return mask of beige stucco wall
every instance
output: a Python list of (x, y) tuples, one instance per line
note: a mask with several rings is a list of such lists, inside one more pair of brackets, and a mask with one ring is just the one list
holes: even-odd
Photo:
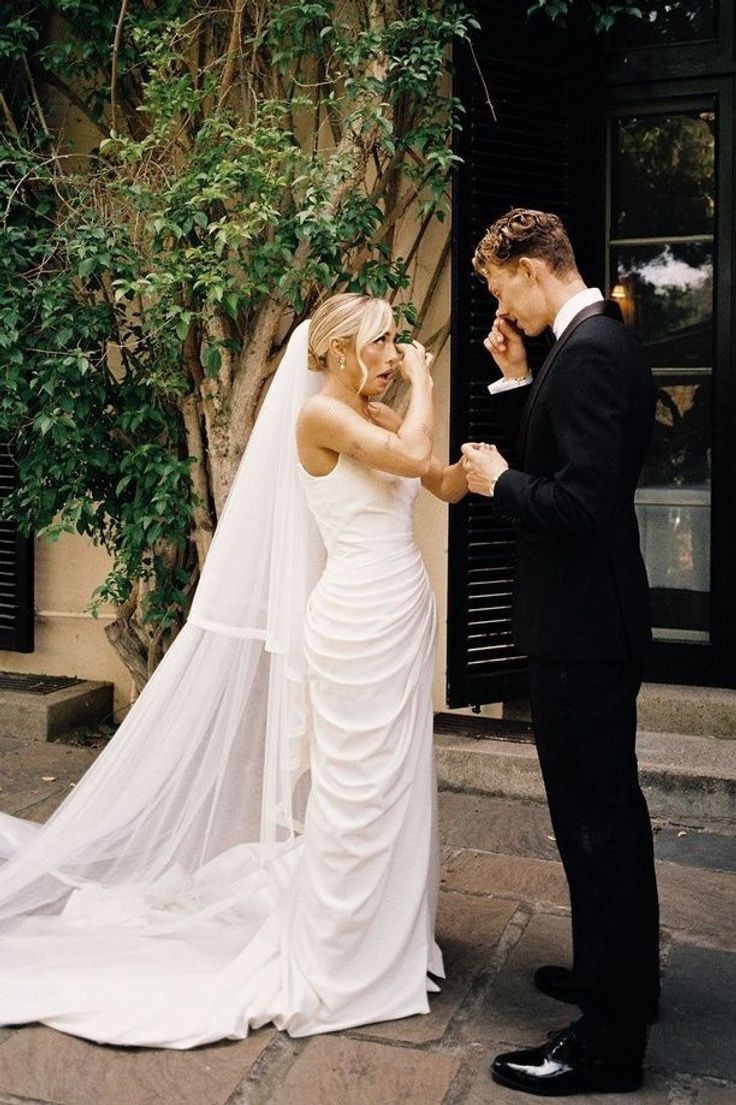
[(104, 631), (113, 614), (104, 611), (95, 619), (88, 611), (92, 591), (104, 580), (109, 568), (109, 558), (104, 550), (96, 547), (88, 540), (76, 535), (63, 535), (56, 543), (50, 544), (43, 539), (37, 540), (35, 551), (35, 650), (26, 654), (0, 650), (0, 670), (65, 676), (114, 682), (115, 690), (115, 711), (118, 721), (131, 700), (132, 684), (130, 676), (107, 641)]
[[(447, 548), (448, 506), (423, 489), (417, 500), (415, 515), (416, 534), (438, 604), (438, 649), (433, 694), (435, 711), (445, 707), (447, 588)], [(444, 462), (457, 459), (448, 455), (449, 433), (450, 346), (449, 340), (433, 365), (435, 424), (435, 455)], [(430, 335), (450, 314), (450, 274), (448, 265), (434, 299), (425, 330)]]

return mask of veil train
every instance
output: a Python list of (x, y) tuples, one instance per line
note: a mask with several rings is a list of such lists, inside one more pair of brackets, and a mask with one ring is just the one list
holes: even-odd
[(231, 489), (187, 622), (110, 743), (49, 821), (41, 827), (0, 814), (0, 853), (7, 857), (0, 870), (0, 935), (20, 936), (71, 924), (94, 901), (100, 920), (170, 932), (195, 918), (227, 925), (238, 878), (246, 871), (256, 871), (295, 846), (308, 792), (308, 723), (304, 697), (303, 624), (306, 599), (322, 567), (321, 545), (298, 479), (293, 425), (304, 400), (321, 386), (320, 376), (307, 370), (308, 321), (295, 329), (266, 398)]

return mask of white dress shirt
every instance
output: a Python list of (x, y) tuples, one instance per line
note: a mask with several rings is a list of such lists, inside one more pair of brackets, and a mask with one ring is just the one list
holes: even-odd
[[(586, 288), (572, 296), (564, 303), (555, 318), (552, 327), (556, 341), (560, 338), (564, 331), (576, 315), (584, 308), (596, 302), (603, 301), (604, 297), (598, 288)], [(511, 378), (503, 377), (488, 386), (489, 394), (494, 395), (518, 387), (527, 386), (533, 382), (533, 376), (529, 373), (521, 378)]]
[(564, 303), (555, 318), (552, 327), (556, 339), (560, 338), (564, 331), (576, 315), (586, 307), (604, 299), (603, 293), (597, 288), (586, 288), (574, 295)]

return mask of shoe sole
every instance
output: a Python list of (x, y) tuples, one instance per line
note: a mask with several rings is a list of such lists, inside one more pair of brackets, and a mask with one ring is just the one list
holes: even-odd
[(562, 1089), (552, 1084), (546, 1084), (528, 1085), (503, 1076), (491, 1071), (491, 1079), (498, 1084), (511, 1089), (537, 1096), (557, 1097), (593, 1093), (622, 1093), (633, 1092), (641, 1088), (643, 1081), (643, 1075), (626, 1080), (612, 1080), (608, 1082), (592, 1083), (585, 1085), (577, 1085), (568, 1089)]

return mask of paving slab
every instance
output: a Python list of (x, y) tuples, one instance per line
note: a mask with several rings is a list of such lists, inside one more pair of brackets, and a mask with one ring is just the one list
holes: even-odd
[(354, 1035), (419, 1044), (424, 1044), (441, 1039), (478, 973), (488, 965), (494, 949), (516, 909), (516, 902), (489, 900), (456, 893), (441, 893), (438, 907), (437, 926), (437, 940), (442, 948), (447, 978), (439, 982), (442, 992), (429, 995), (430, 1011), (427, 1015), (410, 1017), (374, 1025), (358, 1030)]
[(266, 1028), (252, 1034), (245, 1041), (228, 1041), (187, 1051), (111, 1047), (94, 1044), (41, 1026), (31, 1026), (16, 1030), (0, 1047), (0, 1093), (39, 1100), (57, 1105), (223, 1105), (273, 1038), (274, 1030)]
[(554, 861), (518, 856), (469, 851), (447, 853), (441, 876), (443, 888), (464, 893), (514, 899), (545, 908), (565, 908), (570, 907), (566, 881), (561, 863)]
[(728, 871), (736, 871), (736, 833), (711, 832), (696, 828), (672, 827), (664, 827), (655, 832), (655, 855), (657, 859), (669, 861), (684, 865)]
[(656, 864), (660, 903), (661, 925), (674, 933), (679, 941), (701, 944), (723, 950), (736, 951), (736, 873), (695, 868), (668, 862), (660, 862)]
[(464, 1043), (481, 1044), (494, 1052), (541, 1043), (549, 1030), (562, 1027), (578, 1015), (575, 1008), (565, 1006), (538, 991), (532, 981), (533, 972), (541, 965), (550, 963), (565, 964), (571, 960), (571, 940), (569, 919), (562, 917), (538, 915), (532, 917), (508, 958), (493, 979), (482, 1001), (460, 1027), (459, 1034)]
[(704, 1084), (701, 1083), (695, 1087), (694, 1091), (695, 1095), (692, 1100), (692, 1105), (733, 1105), (736, 1100), (736, 1086), (732, 1085), (726, 1085)]
[[(662, 927), (672, 931), (681, 942), (700, 944), (723, 950), (736, 950), (736, 910), (726, 904), (736, 902), (736, 873), (705, 870), (667, 862), (657, 863)], [(443, 889), (474, 895), (484, 895), (524, 902), (538, 909), (565, 909), (569, 907), (569, 897), (562, 865), (558, 862), (521, 856), (469, 851), (447, 852), (442, 872)]]
[(59, 743), (29, 742), (7, 737), (0, 739), (0, 810), (36, 821), (43, 821), (54, 811), (99, 754), (99, 749), (73, 746)]
[[(695, 947), (675, 947), (669, 957), (663, 990), (664, 998), (660, 1019), (652, 1026), (649, 1051), (651, 1063), (661, 1068), (736, 1082), (736, 954)], [(736, 1101), (736, 1091), (732, 1087), (729, 1105)]]
[[(620, 1105), (625, 1101), (626, 1105), (667, 1105), (669, 1098), (670, 1080), (668, 1076), (656, 1071), (647, 1073), (644, 1084), (640, 1090), (623, 1096), (619, 1094), (596, 1094), (572, 1095), (564, 1099), (572, 1105)], [(522, 1105), (539, 1099), (501, 1086), (493, 1082), (486, 1069), (480, 1071), (463, 1105)]]
[(268, 1105), (441, 1105), (460, 1066), (460, 1060), (450, 1055), (338, 1037), (321, 1037), (313, 1039), (288, 1072), (281, 1085), (270, 1100)]
[(439, 816), (440, 836), (443, 844), (453, 847), (549, 859), (558, 859), (557, 849), (546, 803), (449, 791), (442, 791), (439, 796)]

